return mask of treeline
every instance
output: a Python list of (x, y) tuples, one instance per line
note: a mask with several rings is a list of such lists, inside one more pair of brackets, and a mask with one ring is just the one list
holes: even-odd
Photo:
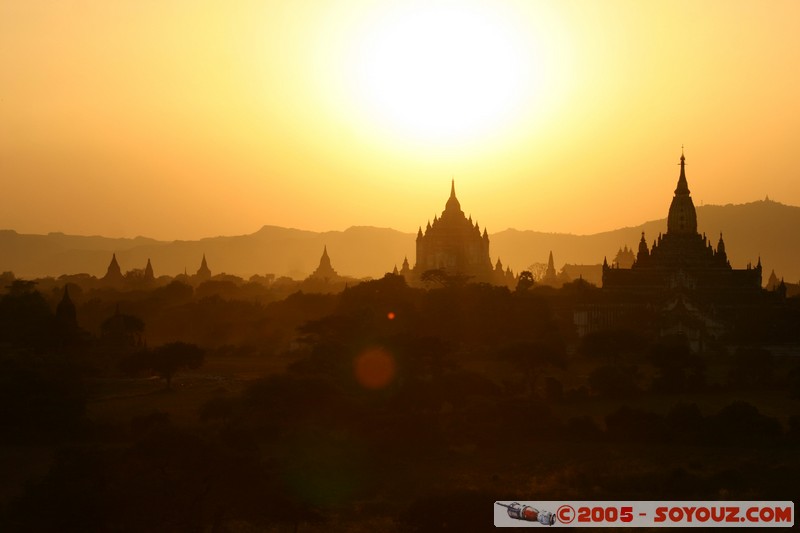
[[(793, 416), (787, 428), (747, 403), (735, 402), (705, 416), (695, 404), (676, 403), (664, 414), (628, 407), (618, 408), (602, 417), (602, 423), (587, 415), (560, 418), (542, 400), (512, 398), (495, 389), (451, 381), (443, 375), (425, 397), (419, 384), (396, 385), (391, 391), (368, 391), (331, 378), (291, 372), (255, 381), (241, 396), (212, 398), (199, 412), (200, 424), (193, 428), (175, 426), (163, 412), (137, 417), (104, 439), (113, 439), (114, 445), (95, 439), (61, 448), (48, 474), (8, 507), (0, 524), (14, 531), (187, 531), (269, 527), (337, 529), (348, 523), (391, 531), (481, 531), (498, 489), (533, 499), (595, 497), (614, 499), (780, 499), (793, 492), (800, 469), (794, 452), (800, 443), (800, 418)], [(530, 485), (530, 476), (543, 480), (539, 485)], [(447, 510), (459, 510), (458, 516), (448, 516)]]
[[(516, 291), (486, 285), (456, 284), (428, 290), (408, 287), (402, 277), (390, 275), (331, 295), (296, 293), (277, 301), (238, 300), (177, 283), (135, 294), (114, 292), (75, 294), (74, 315), (63, 305), (63, 292), (43, 296), (33, 284), (16, 280), (0, 299), (0, 424), (3, 444), (49, 444), (57, 450), (44, 476), (32, 480), (21, 495), (0, 507), (0, 529), (18, 531), (232, 531), (272, 528), (371, 531), (488, 531), (493, 500), (513, 493), (521, 499), (762, 499), (789, 500), (800, 472), (796, 449), (800, 442), (800, 372), (796, 360), (775, 356), (762, 345), (718, 346), (703, 355), (693, 353), (685, 336), (664, 336), (647, 327), (608, 329), (577, 337), (573, 322), (574, 303), (595, 297), (597, 289), (578, 281), (557, 289), (531, 287)], [(143, 368), (173, 380), (160, 364), (171, 357), (187, 366), (201, 364), (205, 360), (239, 356), (255, 360), (279, 356), (288, 362), (285, 370), (248, 382), (239, 393), (215, 389), (185, 424), (164, 409), (99, 425), (85, 415), (93, 380), (135, 375)]]

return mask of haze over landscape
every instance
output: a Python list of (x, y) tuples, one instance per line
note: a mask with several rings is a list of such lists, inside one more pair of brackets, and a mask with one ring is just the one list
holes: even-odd
[[(322, 248), (327, 246), (334, 266), (340, 273), (350, 276), (380, 278), (395, 266), (399, 268), (406, 256), (413, 266), (415, 255), (415, 234), (385, 228), (351, 227), (344, 231), (314, 232), (266, 226), (256, 232), (246, 235), (168, 242), (144, 238), (128, 239), (70, 236), (61, 234), (23, 235), (8, 231), (0, 232), (0, 271), (12, 271), (23, 278), (85, 273), (99, 277), (104, 274), (112, 253), (116, 253), (124, 271), (143, 267), (151, 258), (157, 275), (175, 276), (186, 271), (194, 274), (204, 253), (213, 271), (247, 277), (267, 273), (302, 280), (316, 268)], [(722, 231), (727, 242), (736, 244), (729, 251), (731, 263), (740, 268), (761, 258), (766, 270), (764, 284), (771, 270), (788, 282), (796, 283), (800, 278), (800, 249), (787, 245), (800, 222), (800, 208), (769, 201), (761, 201), (742, 205), (698, 207), (698, 224), (714, 244)], [(666, 220), (660, 219), (627, 228), (584, 236), (529, 231), (507, 230), (490, 234), (492, 261), (499, 259), (518, 273), (536, 263), (546, 263), (549, 251), (553, 252), (559, 270), (565, 264), (600, 265), (604, 257), (611, 261), (620, 247), (636, 248), (643, 230), (650, 242), (666, 230)]]

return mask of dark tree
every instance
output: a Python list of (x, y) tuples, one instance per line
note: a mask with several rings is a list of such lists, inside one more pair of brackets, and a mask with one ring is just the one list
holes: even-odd
[(555, 338), (533, 341), (517, 341), (500, 348), (498, 352), (500, 357), (512, 364), (515, 371), (520, 374), (533, 390), (537, 389), (538, 378), (546, 367), (564, 369), (567, 365), (564, 343)]
[(640, 374), (637, 366), (633, 365), (603, 365), (593, 370), (589, 375), (588, 380), (588, 384), (594, 392), (603, 397), (614, 399), (622, 399), (634, 397), (640, 393), (641, 391), (638, 385)]
[(689, 342), (685, 335), (680, 334), (662, 337), (651, 346), (649, 358), (657, 371), (652, 386), (655, 391), (672, 393), (690, 390), (702, 390), (705, 386), (706, 379), (705, 372), (705, 363), (701, 357), (693, 353), (690, 347)]
[(54, 336), (54, 317), (47, 302), (36, 289), (36, 281), (14, 280), (7, 288), (7, 293), (0, 298), (0, 345), (4, 344), (31, 349), (44, 349), (53, 344)]
[(160, 376), (166, 380), (167, 388), (171, 389), (171, 381), (173, 376), (178, 370), (199, 368), (204, 363), (204, 351), (196, 345), (182, 342), (173, 342), (154, 349), (152, 367)]
[(451, 274), (443, 269), (431, 269), (423, 272), (421, 276), (421, 280), (425, 285), (437, 284), (442, 287), (452, 288), (457, 287), (463, 287), (468, 281), (470, 277), (462, 274)]
[(519, 275), (518, 281), (516, 287), (516, 292), (524, 292), (534, 285), (534, 281), (533, 274), (529, 271), (522, 271)]
[(130, 315), (120, 313), (118, 305), (115, 313), (101, 324), (101, 335), (104, 341), (117, 348), (130, 348), (143, 346), (144, 341), (144, 322), (137, 317)]
[(29, 438), (46, 440), (61, 435), (65, 435), (78, 426), (83, 416), (86, 400), (86, 392), (79, 368), (70, 357), (56, 353), (46, 353), (38, 355), (23, 352), (15, 353), (0, 353), (0, 441), (24, 441)]
[(768, 349), (757, 347), (739, 347), (732, 359), (732, 364), (728, 374), (728, 383), (738, 389), (765, 388), (773, 385), (775, 364), (774, 358)]
[(643, 350), (645, 342), (642, 336), (631, 330), (618, 329), (616, 330), (602, 330), (589, 333), (584, 336), (579, 347), (579, 352), (591, 358), (598, 359), (603, 359), (607, 363), (613, 363), (618, 362), (623, 356)]
[(171, 389), (171, 382), (174, 375), (180, 370), (198, 368), (203, 364), (205, 355), (203, 350), (196, 345), (182, 342), (173, 342), (158, 347), (151, 351), (143, 350), (130, 356), (123, 364), (125, 370), (132, 372), (146, 370), (154, 372), (165, 380), (167, 389)]

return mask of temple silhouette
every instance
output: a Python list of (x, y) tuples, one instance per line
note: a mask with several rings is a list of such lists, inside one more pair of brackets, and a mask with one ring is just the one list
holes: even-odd
[(416, 263), (412, 271), (413, 278), (419, 279), (426, 270), (441, 270), (451, 274), (466, 276), (473, 282), (492, 282), (494, 273), (489, 254), (489, 237), (485, 227), (482, 233), (478, 224), (464, 214), (455, 193), (454, 179), (451, 183), (451, 192), (441, 217), (435, 216), (432, 225), (429, 221), (424, 232), (420, 225), (416, 240)]
[(195, 275), (198, 280), (204, 281), (209, 279), (213, 276), (208, 266), (205, 254), (205, 252), (202, 257), (201, 264), (198, 270)]
[(324, 246), (323, 252), (317, 269), (310, 275), (308, 279), (313, 279), (325, 281), (339, 281), (340, 277), (338, 273), (333, 269), (330, 258), (327, 251), (327, 246)]
[(104, 284), (114, 286), (122, 284), (124, 280), (119, 264), (116, 258), (116, 254), (112, 253), (112, 258), (107, 269), (106, 273), (101, 280)]
[(317, 267), (310, 275), (300, 282), (298, 286), (299, 290), (306, 292), (325, 293), (331, 294), (346, 290), (349, 285), (356, 285), (362, 280), (339, 274), (333, 267), (327, 248), (325, 244)]
[(148, 258), (147, 264), (144, 271), (144, 281), (148, 283), (153, 282), (155, 279), (154, 271), (151, 262), (150, 258)]
[[(105, 275), (97, 281), (101, 286), (121, 290), (151, 288), (161, 283), (167, 283), (162, 279), (157, 278), (150, 257), (144, 268), (134, 268), (123, 273), (115, 253), (113, 253)], [(189, 275), (185, 268), (183, 273), (176, 275), (174, 279), (192, 285), (197, 285), (213, 278), (212, 272), (209, 268), (205, 253), (203, 254), (199, 268), (194, 275)], [(76, 282), (81, 278), (76, 278)]]
[(632, 250), (626, 245), (620, 248), (619, 249), (612, 263), (613, 267), (630, 269), (636, 259), (636, 256)]
[(620, 261), (615, 261), (617, 266), (610, 266), (604, 259), (603, 272), (603, 289), (609, 291), (622, 291), (653, 295), (681, 288), (689, 290), (698, 295), (717, 300), (722, 297), (729, 298), (737, 296), (757, 294), (761, 290), (762, 270), (760, 257), (755, 267), (749, 264), (746, 269), (733, 269), (728, 260), (722, 233), (715, 250), (705, 234), (698, 233), (696, 211), (690, 194), (685, 169), (685, 157), (682, 152), (680, 160), (680, 175), (669, 210), (667, 222), (667, 233), (658, 235), (650, 249), (643, 232), (635, 259), (630, 268), (622, 268)]
[(770, 296), (761, 288), (762, 270), (760, 257), (756, 266), (749, 263), (745, 269), (733, 269), (728, 259), (722, 234), (715, 249), (706, 235), (698, 232), (696, 212), (686, 178), (685, 157), (682, 152), (680, 159), (680, 173), (668, 213), (666, 233), (657, 235), (650, 247), (643, 232), (634, 260), (630, 262), (630, 251), (621, 249), (610, 266), (605, 258), (602, 269), (602, 290), (575, 310), (574, 321), (579, 335), (607, 328), (648, 329), (660, 336), (678, 334), (685, 335), (694, 351), (702, 351), (733, 328), (735, 323), (754, 309), (771, 304)]
[(540, 284), (555, 287), (561, 287), (566, 280), (566, 275), (559, 276), (557, 272), (555, 266), (553, 253), (551, 250), (549, 253), (547, 266), (545, 271), (540, 280), (536, 280)]

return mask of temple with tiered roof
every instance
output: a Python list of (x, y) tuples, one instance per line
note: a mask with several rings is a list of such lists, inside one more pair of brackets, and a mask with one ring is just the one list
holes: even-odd
[(477, 222), (473, 222), (471, 217), (465, 216), (455, 192), (454, 180), (452, 181), (450, 196), (440, 217), (434, 217), (433, 223), (428, 222), (424, 232), (419, 228), (416, 241), (416, 263), (413, 269), (414, 275), (418, 277), (427, 270), (442, 270), (450, 274), (466, 276), (473, 282), (487, 282), (491, 280), (493, 272), (489, 254), (489, 239), (487, 230), (484, 228), (482, 233)]
[(635, 259), (629, 269), (611, 265), (604, 261), (603, 270), (603, 290), (608, 291), (647, 294), (658, 294), (674, 289), (683, 288), (698, 296), (713, 300), (723, 295), (727, 298), (745, 294), (757, 294), (761, 289), (761, 264), (760, 259), (755, 267), (749, 265), (744, 269), (733, 269), (728, 259), (722, 233), (715, 249), (706, 235), (698, 233), (696, 211), (691, 197), (685, 170), (685, 157), (682, 152), (680, 159), (680, 175), (669, 210), (666, 233), (657, 235), (650, 248), (643, 232)]

